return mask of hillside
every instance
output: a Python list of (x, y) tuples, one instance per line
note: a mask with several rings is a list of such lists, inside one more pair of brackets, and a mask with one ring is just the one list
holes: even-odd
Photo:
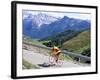
[(62, 48), (62, 49), (66, 50), (77, 53), (84, 53), (84, 51), (90, 50), (90, 30), (87, 30), (83, 32), (78, 35), (76, 35), (78, 36), (71, 39), (70, 40), (63, 43)]
[[(78, 31), (72, 30), (68, 30), (61, 33), (57, 34), (56, 34), (52, 36), (50, 36), (41, 40), (35, 39), (29, 38), (31, 37), (23, 36), (23, 41), (27, 42), (28, 43), (34, 44), (42, 46), (53, 47), (54, 45), (60, 47), (60, 49), (65, 50), (79, 54), (90, 57), (91, 56), (90, 41), (90, 30)], [(76, 60), (77, 62), (77, 58), (72, 56), (67, 55), (66, 57), (65, 55), (65, 59), (69, 60), (69, 59), (73, 61), (75, 61)], [(81, 60), (82, 63), (91, 63), (84, 60)], [(43, 50), (42, 51), (46, 52), (47, 55), (47, 52)]]
[(60, 47), (65, 41), (67, 41), (76, 36), (83, 31), (70, 30), (67, 30), (63, 32), (58, 34), (54, 34), (53, 36), (50, 36), (40, 40), (43, 44), (49, 47), (51, 47), (55, 45)]
[(29, 43), (35, 45), (33, 44), (37, 45), (44, 46), (43, 44), (36, 39), (33, 39), (29, 37), (24, 35), (23, 38), (23, 42)]

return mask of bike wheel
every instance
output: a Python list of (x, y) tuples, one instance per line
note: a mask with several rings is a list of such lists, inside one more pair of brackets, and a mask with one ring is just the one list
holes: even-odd
[(55, 61), (54, 57), (50, 56), (49, 58), (49, 62), (52, 63), (56, 62)]
[(57, 65), (61, 67), (63, 65), (63, 61), (62, 60), (58, 60)]
[(63, 54), (61, 55), (60, 56), (58, 60), (57, 65), (61, 67), (63, 64), (64, 59), (64, 55)]

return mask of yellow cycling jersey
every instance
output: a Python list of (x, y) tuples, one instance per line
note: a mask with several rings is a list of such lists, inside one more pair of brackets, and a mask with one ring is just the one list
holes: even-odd
[(57, 53), (61, 52), (59, 48), (57, 47), (53, 47), (52, 52), (53, 50), (53, 53), (57, 52)]

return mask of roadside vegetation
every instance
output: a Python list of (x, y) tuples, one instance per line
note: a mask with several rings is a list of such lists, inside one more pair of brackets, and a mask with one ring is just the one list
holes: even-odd
[(35, 66), (37, 65), (32, 64), (24, 59), (22, 61), (23, 65), (23, 69), (39, 69), (39, 67)]

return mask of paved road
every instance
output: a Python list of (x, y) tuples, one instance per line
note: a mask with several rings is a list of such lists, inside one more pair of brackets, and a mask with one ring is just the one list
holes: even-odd
[[(39, 64), (43, 64), (45, 61), (45, 63), (49, 63), (49, 56), (44, 55), (39, 53), (36, 53), (32, 51), (30, 51), (23, 49), (23, 58), (27, 61), (31, 63), (36, 65)], [(60, 67), (76, 67), (85, 66), (87, 65), (82, 65), (71, 63), (73, 62), (63, 61), (63, 65)], [(54, 66), (52, 67), (57, 67), (55, 66)]]

